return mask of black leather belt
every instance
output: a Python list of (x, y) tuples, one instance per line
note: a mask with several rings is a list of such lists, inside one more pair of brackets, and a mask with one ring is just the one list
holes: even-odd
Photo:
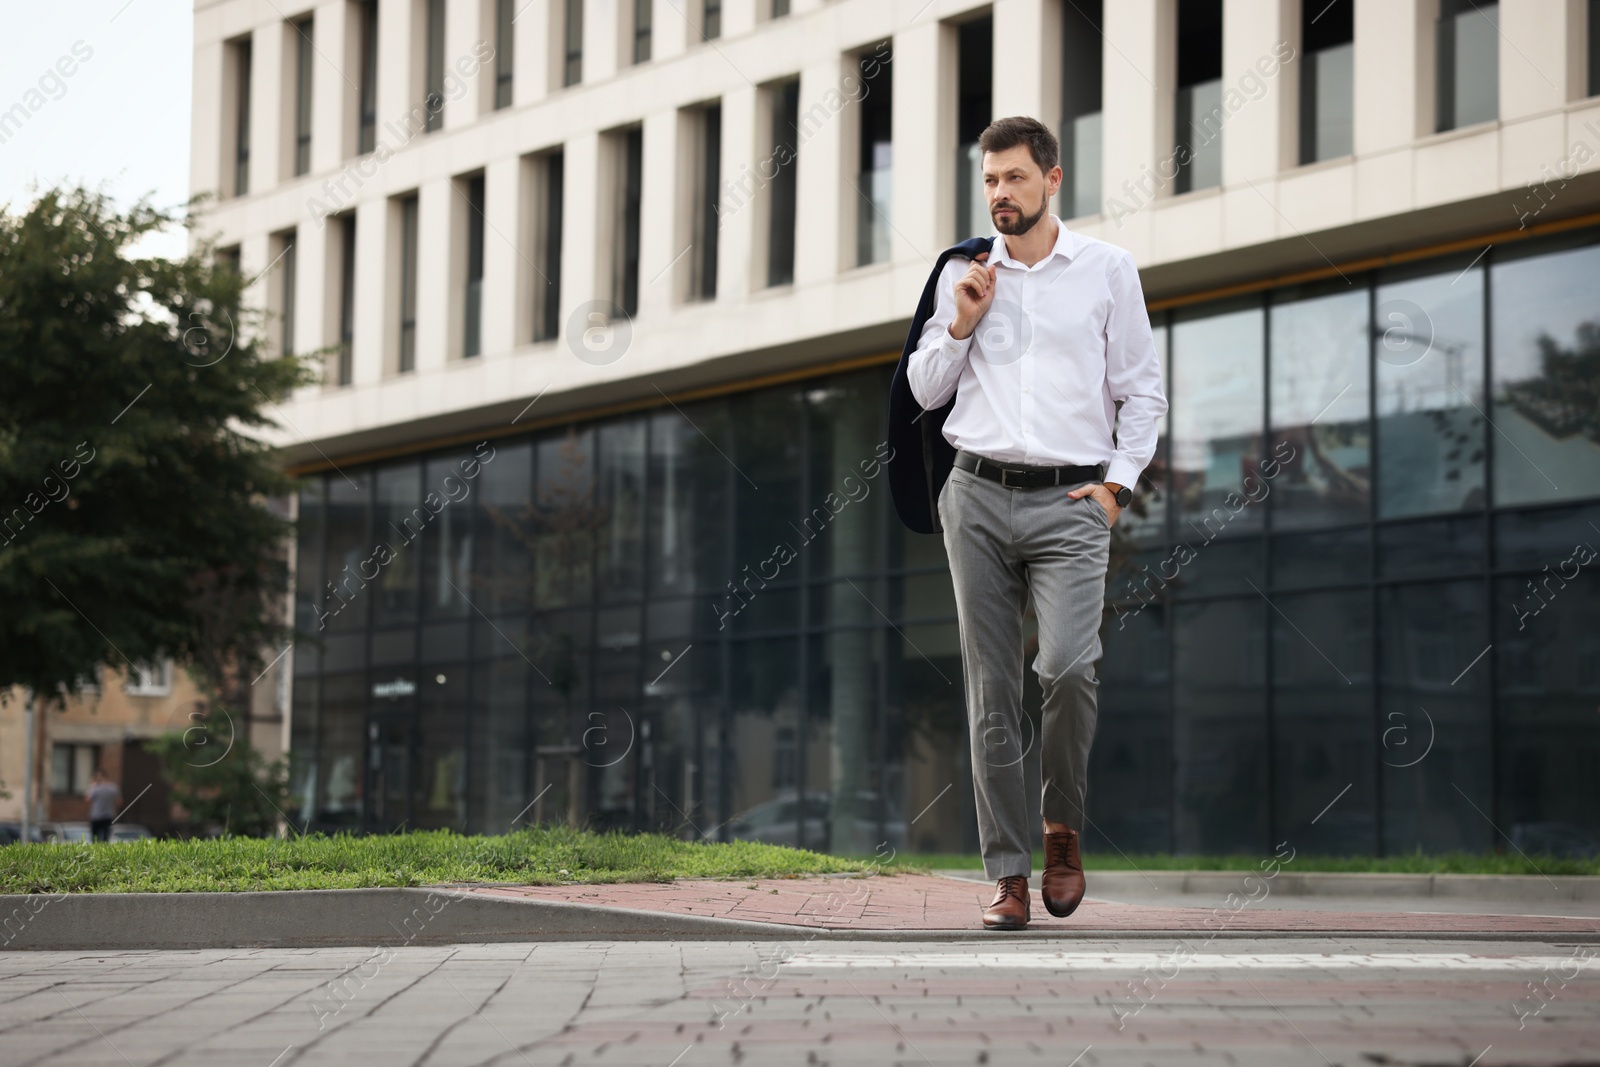
[(999, 483), (1008, 488), (1026, 488), (1100, 481), (1103, 477), (1102, 465), (1035, 466), (1006, 462), (1002, 463), (958, 450), (953, 464), (958, 468)]

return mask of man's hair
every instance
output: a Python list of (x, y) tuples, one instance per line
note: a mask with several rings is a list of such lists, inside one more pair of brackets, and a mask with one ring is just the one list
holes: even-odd
[(1024, 116), (1015, 116), (995, 120), (980, 133), (978, 144), (982, 153), (1001, 152), (1025, 143), (1042, 173), (1047, 173), (1059, 163), (1059, 142), (1047, 126), (1035, 119)]

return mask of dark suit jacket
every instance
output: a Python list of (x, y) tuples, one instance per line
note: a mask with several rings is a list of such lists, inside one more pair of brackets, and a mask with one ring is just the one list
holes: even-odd
[(917, 307), (890, 389), (888, 441), (892, 449), (888, 465), (891, 492), (900, 520), (915, 533), (941, 533), (935, 502), (954, 463), (955, 451), (942, 434), (942, 428), (955, 403), (955, 395), (938, 409), (925, 412), (912, 394), (907, 377), (907, 366), (927, 321), (936, 307), (936, 285), (946, 263), (953, 255), (970, 260), (991, 249), (992, 237), (979, 237), (965, 241), (944, 251), (938, 258)]

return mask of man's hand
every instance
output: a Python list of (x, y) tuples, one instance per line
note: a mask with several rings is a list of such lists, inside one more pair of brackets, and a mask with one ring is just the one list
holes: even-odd
[(966, 273), (957, 281), (954, 291), (956, 306), (956, 316), (949, 328), (950, 335), (958, 340), (963, 340), (971, 335), (980, 319), (989, 310), (994, 297), (997, 266), (984, 264), (989, 254), (985, 252), (977, 255)]
[(1093, 496), (1096, 501), (1101, 504), (1108, 517), (1109, 525), (1114, 526), (1122, 509), (1117, 503), (1115, 495), (1104, 483), (1092, 483), (1071, 491), (1066, 495), (1075, 500), (1087, 496)]

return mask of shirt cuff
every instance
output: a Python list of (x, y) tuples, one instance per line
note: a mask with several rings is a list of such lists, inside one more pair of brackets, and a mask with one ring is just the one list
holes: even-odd
[(1142, 471), (1133, 461), (1122, 455), (1118, 454), (1113, 456), (1107, 468), (1103, 481), (1112, 482), (1133, 489), (1137, 489), (1137, 483)]
[(955, 361), (965, 356), (972, 340), (972, 333), (963, 339), (957, 339), (951, 335), (947, 326), (942, 337), (939, 349), (941, 355), (948, 361)]

